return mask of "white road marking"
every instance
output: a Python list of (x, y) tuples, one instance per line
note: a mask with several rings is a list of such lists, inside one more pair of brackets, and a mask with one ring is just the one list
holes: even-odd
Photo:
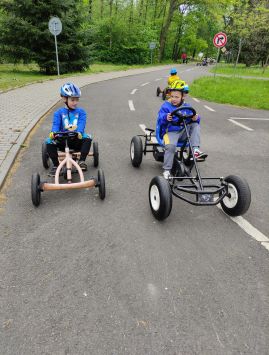
[(192, 97), (193, 100), (199, 103), (201, 101), (196, 98)]
[[(236, 217), (232, 217), (226, 214), (229, 218), (233, 221), (242, 229), (249, 235), (254, 239), (260, 243), (269, 251), (269, 238), (266, 236), (241, 216)], [(217, 206), (217, 207), (222, 210), (222, 209), (219, 203)]]
[(215, 112), (215, 110), (210, 107), (206, 105), (203, 106), (210, 111)]
[(240, 127), (245, 129), (249, 131), (253, 131), (253, 129), (236, 121), (230, 118), (229, 120), (228, 118), (228, 120), (236, 125), (240, 126)]
[(135, 111), (134, 105), (132, 100), (128, 100), (129, 107), (131, 111)]
[(193, 70), (195, 68), (191, 68), (189, 69), (184, 70), (187, 72)]
[(230, 117), (230, 119), (239, 120), (250, 120), (265, 121), (269, 121), (269, 118), (250, 118), (234, 117)]
[(141, 88), (142, 87), (149, 84), (149, 82), (148, 82), (141, 84)]
[(159, 81), (163, 79), (161, 78), (156, 78), (155, 81)]
[(137, 90), (138, 89), (133, 89), (131, 93), (132, 96)]
[(146, 132), (146, 125), (142, 124), (139, 124), (139, 126), (142, 130), (145, 134)]
[(269, 251), (269, 242), (262, 242), (261, 244)]

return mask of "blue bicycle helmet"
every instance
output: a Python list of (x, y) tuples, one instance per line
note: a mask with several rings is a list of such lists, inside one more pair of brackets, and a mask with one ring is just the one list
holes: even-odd
[(170, 74), (173, 75), (177, 74), (177, 69), (175, 68), (173, 68), (170, 70)]
[(188, 83), (187, 85), (186, 83), (183, 89), (183, 92), (187, 94), (188, 94), (190, 90), (189, 89)]
[(63, 85), (60, 90), (60, 93), (62, 97), (80, 97), (81, 95), (81, 91), (78, 86), (77, 86), (72, 83), (67, 83)]

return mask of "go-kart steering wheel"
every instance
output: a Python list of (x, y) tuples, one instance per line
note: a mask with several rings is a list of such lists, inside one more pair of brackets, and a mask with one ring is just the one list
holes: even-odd
[[(172, 117), (174, 115), (178, 117), (179, 118), (186, 119), (193, 118), (196, 114), (196, 110), (191, 107), (180, 107), (175, 110), (171, 112)], [(188, 115), (180, 111), (183, 111), (188, 110), (192, 112), (192, 114), (188, 114)]]
[(73, 132), (67, 131), (65, 132), (54, 132), (54, 139), (63, 140), (70, 138), (73, 139), (71, 138), (76, 138), (78, 136), (78, 132)]
[[(172, 117), (173, 116), (176, 116), (179, 120), (175, 122), (171, 122), (171, 124), (177, 126), (177, 125), (181, 125), (185, 119), (189, 119), (194, 117), (196, 114), (196, 110), (191, 107), (180, 107), (175, 110), (171, 112)], [(180, 112), (184, 110), (188, 110), (192, 112), (191, 114), (186, 114), (182, 112)]]

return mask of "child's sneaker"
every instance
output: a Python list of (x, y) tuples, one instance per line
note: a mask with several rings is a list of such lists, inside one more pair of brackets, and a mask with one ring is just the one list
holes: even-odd
[(87, 171), (87, 163), (86, 165), (85, 161), (79, 161), (78, 164), (80, 167), (82, 171)]
[[(49, 171), (48, 176), (55, 177), (57, 168), (59, 167), (55, 166), (52, 166), (51, 170)], [(62, 175), (62, 171), (61, 170), (60, 175)]]
[(194, 155), (196, 159), (196, 160), (201, 161), (205, 160), (207, 156), (207, 154), (203, 152), (198, 149), (195, 149), (194, 151)]
[(163, 173), (163, 177), (167, 180), (171, 177), (171, 174), (169, 170), (165, 170)]

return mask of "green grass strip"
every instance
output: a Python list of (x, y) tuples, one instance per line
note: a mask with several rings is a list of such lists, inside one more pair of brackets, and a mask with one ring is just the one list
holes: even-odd
[(248, 79), (217, 77), (204, 77), (197, 79), (191, 84), (191, 96), (192, 96), (214, 102), (234, 105), (259, 109), (264, 109), (269, 110), (269, 81), (265, 80)]
[(238, 64), (235, 69), (233, 64), (231, 64), (219, 63), (216, 68), (212, 68), (210, 71), (213, 73), (216, 71), (217, 74), (224, 74), (236, 76), (248, 76), (265, 77), (269, 77), (269, 67), (266, 68), (264, 72), (263, 73), (263, 68), (260, 66), (255, 66), (247, 67), (242, 64)]
[[(44, 82), (42, 81), (57, 79), (57, 75), (52, 75), (50, 76), (40, 73), (39, 68), (36, 64), (31, 64), (27, 65), (19, 64), (15, 65), (11, 64), (0, 64), (0, 91), (6, 91), (11, 89), (38, 82)], [(168, 64), (175, 65), (171, 63), (158, 63), (151, 65), (126, 65), (122, 64), (102, 63), (96, 63), (91, 65), (87, 71), (80, 73), (69, 73), (64, 75), (60, 75), (61, 78), (80, 75), (86, 75), (104, 72), (116, 71), (132, 69), (139, 68), (143, 68), (161, 65)]]

